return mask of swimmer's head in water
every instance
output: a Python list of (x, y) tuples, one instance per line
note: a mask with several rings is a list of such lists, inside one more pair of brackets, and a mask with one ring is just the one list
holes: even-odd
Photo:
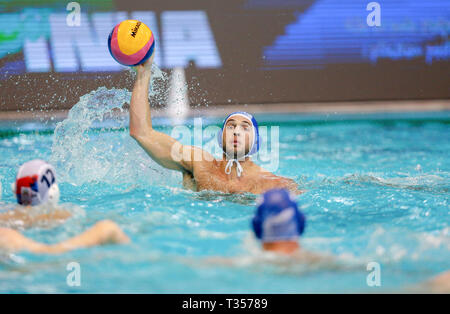
[(17, 198), (17, 202), (21, 205), (28, 206), (34, 206), (49, 203), (55, 205), (59, 202), (59, 190), (56, 180), (54, 167), (42, 160), (33, 160), (24, 164), (20, 167), (16, 177), (16, 181), (12, 186)]
[(305, 226), (305, 217), (298, 209), (297, 203), (291, 196), (287, 190), (283, 189), (272, 189), (263, 194), (258, 204), (257, 210), (252, 221), (253, 230), (257, 238), (264, 242), (291, 241), (297, 241), (299, 236), (303, 233)]
[(258, 125), (255, 119), (251, 114), (244, 112), (234, 112), (227, 117), (224, 121), (221, 130), (218, 135), (218, 141), (223, 150), (228, 157), (237, 159), (246, 157), (256, 153), (259, 149), (260, 142)]

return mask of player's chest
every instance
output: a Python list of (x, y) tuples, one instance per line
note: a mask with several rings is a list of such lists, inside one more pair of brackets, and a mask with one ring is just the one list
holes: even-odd
[(255, 188), (258, 184), (258, 177), (254, 175), (248, 174), (244, 174), (239, 177), (235, 174), (229, 175), (219, 169), (213, 167), (208, 168), (200, 169), (194, 173), (194, 175), (198, 190), (213, 190), (220, 191), (228, 193), (250, 192), (254, 193)]

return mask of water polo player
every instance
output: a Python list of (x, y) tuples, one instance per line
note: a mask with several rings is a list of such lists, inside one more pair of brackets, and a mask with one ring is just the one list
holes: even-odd
[(24, 163), (19, 169), (15, 181), (12, 185), (12, 190), (16, 197), (18, 206), (14, 209), (6, 212), (0, 213), (0, 224), (12, 227), (27, 228), (32, 226), (41, 222), (48, 223), (52, 223), (63, 222), (71, 216), (70, 212), (60, 208), (58, 205), (60, 193), (56, 180), (55, 170), (53, 166), (42, 160), (37, 159)]
[(344, 270), (352, 267), (361, 268), (361, 264), (348, 264), (332, 256), (309, 251), (302, 248), (299, 241), (304, 232), (306, 225), (306, 219), (302, 212), (299, 210), (297, 202), (287, 189), (274, 189), (266, 192), (260, 198), (253, 218), (251, 224), (255, 237), (261, 242), (263, 251), (273, 253), (277, 256), (283, 256), (289, 259), (272, 259), (270, 255), (268, 260), (260, 258), (262, 262), (268, 262), (284, 266), (295, 269), (295, 265), (311, 265), (313, 268), (303, 269), (300, 271), (323, 269)]
[(300, 248), (298, 240), (303, 233), (305, 228), (305, 217), (299, 210), (296, 201), (292, 199), (288, 191), (284, 189), (276, 189), (268, 191), (262, 195), (258, 203), (255, 215), (252, 220), (252, 226), (255, 236), (262, 244), (263, 249), (267, 251), (273, 251), (278, 253), (291, 254), (298, 252)]
[(296, 201), (287, 189), (272, 189), (267, 191), (259, 198), (254, 216), (251, 221), (250, 225), (256, 238), (261, 246), (261, 250), (253, 250), (254, 246), (248, 244), (244, 246), (248, 252), (244, 256), (228, 257), (213, 257), (207, 258), (203, 261), (202, 265), (220, 265), (236, 267), (252, 267), (252, 269), (259, 265), (265, 265), (269, 264), (283, 267), (283, 271), (295, 273), (300, 272), (300, 273), (319, 270), (341, 270), (348, 269), (352, 267), (363, 269), (363, 265), (359, 264), (349, 264), (332, 256), (310, 251), (302, 248), (299, 241), (305, 230), (306, 225), (306, 221), (305, 217), (299, 209)]
[(37, 253), (59, 253), (83, 247), (88, 247), (108, 243), (125, 243), (129, 241), (127, 237), (114, 222), (107, 220), (101, 221), (85, 232), (73, 238), (57, 244), (49, 245), (36, 242), (24, 236), (12, 228), (29, 228), (39, 223), (43, 223), (47, 226), (56, 222), (63, 222), (71, 216), (70, 212), (58, 208), (59, 194), (59, 190), (56, 180), (56, 174), (54, 168), (49, 164), (42, 160), (33, 160), (26, 163), (19, 168), (15, 183), (13, 183), (13, 190), (16, 196), (18, 205), (15, 209), (0, 213), (0, 225), (9, 228), (0, 228), (0, 250), (7, 251), (18, 251), (25, 250)]
[(250, 114), (243, 112), (236, 112), (229, 115), (225, 120), (218, 137), (219, 143), (223, 149), (223, 160), (217, 160), (210, 154), (200, 148), (192, 146), (185, 146), (166, 134), (154, 130), (152, 126), (151, 113), (148, 97), (148, 93), (151, 74), (151, 70), (154, 54), (148, 61), (136, 67), (137, 75), (132, 94), (130, 106), (130, 134), (148, 154), (155, 161), (162, 166), (169, 169), (181, 171), (183, 175), (183, 185), (196, 191), (205, 190), (213, 190), (231, 193), (251, 192), (257, 194), (272, 188), (284, 188), (298, 192), (297, 185), (293, 180), (277, 176), (260, 167), (251, 161), (251, 156), (258, 151), (260, 144), (257, 121)]

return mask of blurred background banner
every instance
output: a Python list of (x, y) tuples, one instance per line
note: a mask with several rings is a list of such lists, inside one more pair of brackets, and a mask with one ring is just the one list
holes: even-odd
[(1, 1), (0, 3), (0, 110), (63, 109), (72, 107), (81, 96), (101, 86), (131, 89), (132, 81), (129, 72), (113, 60), (108, 51), (107, 38), (114, 25), (125, 19), (137, 19), (147, 24), (155, 34), (156, 42), (155, 64), (169, 73), (176, 68), (183, 68), (189, 87), (189, 98), (192, 104), (262, 103), (370, 100), (431, 99), (448, 99), (450, 95), (449, 72), (449, 58), (450, 0), (390, 0), (380, 1), (380, 26), (371, 26), (368, 16), (374, 12), (366, 6), (372, 1), (352, 0), (169, 0), (129, 0), (125, 1), (97, 0), (76, 1), (80, 4), (80, 24), (73, 26), (74, 9), (67, 10), (68, 1), (54, 0), (29, 1)]

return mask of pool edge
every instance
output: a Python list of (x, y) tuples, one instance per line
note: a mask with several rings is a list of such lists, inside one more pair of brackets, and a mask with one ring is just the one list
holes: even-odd
[[(332, 103), (328, 102), (306, 103), (284, 103), (262, 104), (229, 104), (215, 105), (208, 107), (191, 107), (185, 117), (203, 116), (212, 117), (217, 117), (224, 116), (230, 112), (242, 110), (257, 114), (260, 113), (274, 113), (287, 114), (291, 113), (318, 114), (331, 113), (336, 114), (343, 113), (348, 114), (381, 113), (422, 112), (427, 112), (450, 111), (450, 100), (445, 99), (439, 100), (421, 100), (399, 101), (372, 101), (340, 102)], [(67, 117), (69, 110), (56, 110), (54, 111), (0, 111), (0, 121), (46, 120), (51, 118), (60, 119), (64, 119)], [(155, 109), (151, 115), (155, 117), (165, 117), (170, 118), (169, 112), (165, 110)], [(126, 115), (129, 113), (126, 112), (118, 115)]]

